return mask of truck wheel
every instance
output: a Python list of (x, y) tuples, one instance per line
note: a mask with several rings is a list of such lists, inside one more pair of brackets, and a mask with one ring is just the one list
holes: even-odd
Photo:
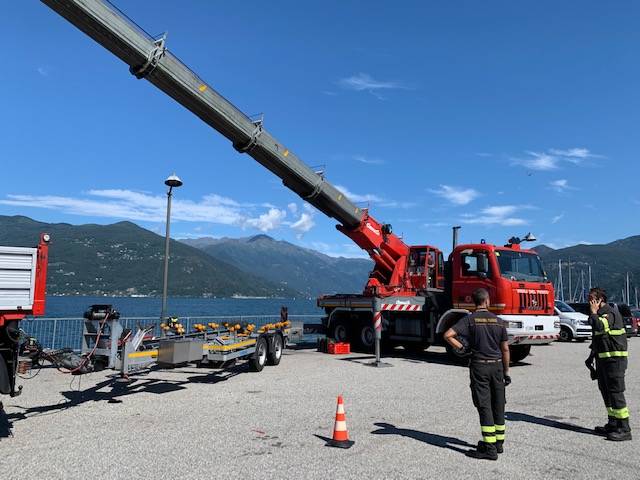
[(268, 346), (265, 337), (259, 337), (256, 343), (256, 349), (249, 362), (249, 367), (251, 371), (258, 372), (262, 371), (266, 363), (267, 359)]
[(570, 329), (566, 327), (561, 327), (560, 333), (559, 336), (559, 340), (565, 342), (569, 342), (573, 339), (573, 335)]
[(530, 353), (531, 345), (512, 345), (508, 348), (510, 348), (510, 353), (511, 363), (515, 363), (520, 362), (526, 358)]
[(349, 333), (347, 325), (341, 321), (337, 321), (333, 326), (331, 330), (332, 338), (337, 342), (341, 343), (348, 342), (349, 337)]
[(360, 333), (358, 339), (360, 347), (364, 350), (368, 352), (373, 351), (375, 344), (375, 331), (372, 325), (365, 324), (360, 327)]
[(455, 364), (462, 365), (466, 364), (470, 361), (468, 356), (462, 356), (455, 352), (454, 348), (447, 342), (445, 342), (446, 351), (451, 362)]
[(273, 336), (271, 348), (268, 354), (267, 360), (267, 364), (275, 366), (279, 364), (281, 360), (284, 347), (284, 343), (283, 336), (279, 333), (277, 333)]

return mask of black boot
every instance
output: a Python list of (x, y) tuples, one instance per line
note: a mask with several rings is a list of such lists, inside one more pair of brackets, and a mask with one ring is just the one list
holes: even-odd
[(473, 458), (479, 459), (494, 460), (494, 461), (498, 459), (498, 456), (495, 444), (491, 444), (480, 441), (477, 446), (476, 450), (470, 450), (465, 453), (466, 456)]
[(497, 440), (495, 445), (497, 453), (501, 455), (504, 451), (504, 446), (503, 448), (504, 441), (502, 440)]
[(622, 419), (617, 421), (617, 427), (614, 431), (607, 433), (607, 439), (611, 441), (627, 441), (632, 440), (632, 437), (628, 418), (626, 419)]
[(615, 431), (617, 428), (617, 420), (613, 417), (609, 417), (608, 419), (608, 423), (603, 426), (596, 426), (594, 429), (597, 434), (605, 436), (609, 433)]

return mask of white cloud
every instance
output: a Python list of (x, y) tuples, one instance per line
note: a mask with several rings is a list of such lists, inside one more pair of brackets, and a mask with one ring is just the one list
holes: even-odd
[(515, 159), (514, 163), (524, 166), (532, 170), (543, 171), (553, 170), (558, 168), (559, 159), (555, 156), (544, 153), (532, 152), (525, 152), (530, 157), (523, 159)]
[(401, 89), (407, 89), (408, 87), (397, 81), (383, 81), (375, 79), (369, 74), (363, 72), (341, 79), (337, 82), (340, 87), (348, 90), (357, 91), (366, 91), (373, 95), (380, 100), (384, 100), (384, 97), (380, 93), (381, 91), (385, 91)]
[(381, 207), (407, 209), (412, 208), (418, 205), (416, 202), (405, 202), (386, 199), (377, 195), (369, 193), (360, 194), (349, 191), (345, 186), (336, 185), (335, 187), (347, 197), (351, 201), (355, 203), (363, 203), (376, 204)]
[(552, 216), (551, 222), (552, 224), (556, 224), (557, 223), (564, 218), (565, 214), (564, 213), (560, 213), (562, 214), (557, 215), (553, 217)]
[(301, 238), (303, 234), (311, 230), (315, 225), (312, 214), (306, 212), (301, 214), (300, 218), (295, 222), (290, 225), (290, 227), (298, 232), (298, 238)]
[(256, 218), (250, 218), (245, 221), (245, 226), (256, 228), (264, 232), (270, 231), (280, 227), (286, 215), (286, 211), (273, 208), (268, 211), (269, 212), (263, 214)]
[[(10, 194), (0, 201), (0, 204), (57, 210), (69, 214), (86, 216), (163, 223), (166, 218), (166, 197), (122, 189), (89, 190), (85, 196), (78, 198), (62, 196), (44, 195)], [(232, 199), (215, 194), (210, 194), (197, 201), (186, 200), (174, 197), (172, 204), (172, 219), (179, 221), (194, 222), (206, 222), (248, 228), (256, 228), (262, 231), (266, 231), (279, 227), (286, 215), (286, 211), (271, 207), (268, 212), (254, 218), (246, 213), (261, 207), (251, 204), (242, 204)]]
[(332, 257), (361, 258), (370, 258), (368, 254), (357, 246), (353, 244), (339, 244), (341, 245), (330, 244), (323, 242), (315, 241), (310, 243), (309, 247), (319, 252)]
[(554, 190), (559, 193), (564, 193), (568, 191), (569, 190), (574, 190), (575, 188), (570, 185), (567, 179), (559, 179), (557, 180), (551, 181), (549, 184), (550, 188)]
[(423, 227), (428, 228), (433, 228), (435, 229), (444, 227), (450, 225), (445, 222), (435, 222), (431, 223), (425, 223), (424, 222)]
[(483, 209), (478, 214), (463, 214), (460, 222), (468, 224), (489, 225), (515, 226), (526, 225), (528, 221), (515, 215), (522, 210), (530, 209), (533, 207), (526, 205), (498, 205), (494, 206), (489, 206)]
[(481, 196), (479, 192), (471, 188), (465, 188), (447, 185), (440, 185), (440, 189), (432, 189), (431, 192), (443, 198), (456, 205), (465, 205), (469, 203), (479, 196)]
[(382, 81), (374, 79), (371, 75), (362, 72), (342, 79), (337, 82), (344, 88), (357, 91), (366, 91), (390, 89), (406, 88), (400, 83), (393, 81)]
[(529, 151), (525, 152), (526, 158), (512, 158), (512, 164), (523, 166), (532, 170), (543, 171), (555, 170), (561, 167), (563, 163), (570, 163), (576, 165), (585, 163), (585, 160), (593, 158), (602, 158), (602, 155), (595, 154), (584, 148), (572, 148), (568, 149), (550, 149), (545, 152), (537, 152)]
[(600, 155), (592, 154), (588, 149), (584, 148), (571, 148), (566, 150), (558, 149), (550, 149), (549, 152), (554, 155), (571, 158), (576, 158), (583, 159), (587, 158), (600, 157)]
[(40, 66), (36, 69), (38, 73), (39, 74), (44, 77), (47, 77), (49, 74), (49, 69), (43, 66)]
[(352, 156), (353, 159), (361, 163), (371, 165), (380, 165), (385, 163), (384, 160), (378, 158), (368, 157), (364, 155), (357, 154)]
[(335, 187), (341, 192), (349, 199), (354, 202), (358, 203), (365, 202), (376, 203), (380, 203), (384, 200), (382, 198), (374, 194), (358, 194), (351, 192), (344, 186), (336, 185)]
[(292, 202), (287, 205), (287, 207), (292, 214), (296, 214), (298, 209), (297, 204)]

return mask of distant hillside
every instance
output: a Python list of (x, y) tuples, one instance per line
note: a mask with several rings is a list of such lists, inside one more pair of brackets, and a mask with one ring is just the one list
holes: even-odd
[[(130, 222), (121, 222), (110, 225), (79, 225), (42, 223), (23, 216), (0, 216), (0, 245), (36, 246), (41, 232), (49, 232), (52, 237), (49, 262), (48, 294), (121, 295), (160, 295), (162, 287), (162, 272), (164, 245), (164, 238)], [(297, 292), (285, 286), (279, 285), (240, 270), (197, 249), (176, 241), (171, 242), (171, 252), (169, 294), (176, 296), (229, 296), (236, 294), (251, 296), (295, 296)]]
[(565, 286), (565, 299), (568, 295), (568, 270), (565, 264), (570, 261), (572, 268), (572, 289), (575, 290), (577, 284), (580, 280), (581, 271), (584, 271), (586, 285), (587, 281), (588, 264), (592, 267), (592, 285), (597, 285), (606, 289), (612, 301), (621, 301), (621, 291), (624, 286), (627, 271), (630, 275), (632, 297), (634, 301), (633, 288), (637, 286), (640, 291), (640, 235), (619, 240), (603, 245), (579, 245), (555, 250), (545, 246), (539, 246), (534, 248), (539, 254), (551, 279), (556, 282), (558, 274), (558, 260), (563, 260), (563, 279)]
[(368, 259), (336, 258), (325, 255), (313, 250), (302, 248), (285, 241), (278, 241), (266, 235), (258, 235), (252, 237), (233, 239), (228, 238), (218, 239), (207, 238), (182, 241), (193, 246), (197, 246), (213, 257), (226, 262), (242, 270), (262, 277), (276, 283), (286, 285), (299, 291), (308, 296), (313, 296), (324, 293), (356, 293), (362, 291), (373, 263)]

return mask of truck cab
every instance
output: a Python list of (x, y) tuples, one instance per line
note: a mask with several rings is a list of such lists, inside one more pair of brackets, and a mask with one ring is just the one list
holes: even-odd
[(472, 292), (478, 288), (488, 289), (491, 301), (491, 311), (507, 322), (507, 329), (513, 356), (517, 358), (527, 357), (531, 345), (551, 343), (559, 337), (559, 319), (554, 312), (554, 290), (546, 275), (539, 257), (535, 251), (521, 249), (519, 243), (510, 243), (504, 246), (495, 246), (483, 242), (478, 244), (457, 245), (449, 257), (451, 309), (441, 317), (437, 331), (441, 334), (461, 316), (473, 310)]

